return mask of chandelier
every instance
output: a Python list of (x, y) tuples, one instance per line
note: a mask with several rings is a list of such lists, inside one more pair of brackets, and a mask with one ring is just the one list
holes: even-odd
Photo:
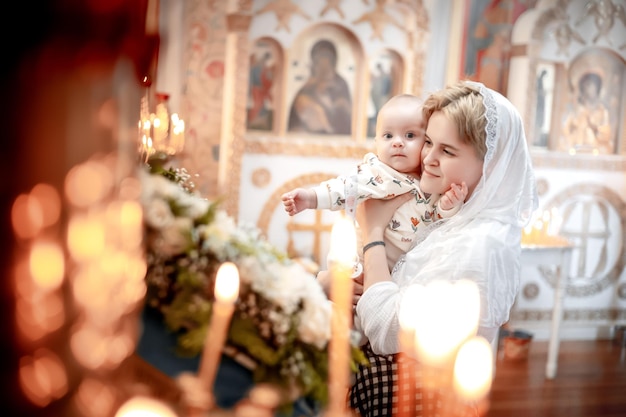
[(184, 148), (185, 136), (184, 138), (185, 125), (184, 120), (181, 119), (177, 113), (170, 113), (168, 106), (169, 95), (164, 93), (156, 93), (156, 104), (154, 113), (150, 112), (148, 93), (141, 98), (140, 115), (140, 119), (138, 123), (139, 149), (139, 153), (142, 161), (147, 162), (151, 155), (160, 152), (170, 155), (174, 155), (181, 152)]

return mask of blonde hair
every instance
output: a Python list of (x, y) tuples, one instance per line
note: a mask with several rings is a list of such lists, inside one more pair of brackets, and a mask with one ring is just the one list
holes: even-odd
[(483, 159), (487, 151), (486, 140), (486, 130), (487, 120), (485, 116), (485, 108), (482, 95), (477, 87), (464, 82), (460, 82), (432, 94), (423, 102), (423, 117), (427, 128), (430, 116), (435, 112), (439, 111), (443, 112), (449, 120), (456, 124), (458, 135), (462, 142), (473, 146), (476, 152), (477, 156)]
[(382, 107), (384, 108), (387, 104), (393, 103), (396, 101), (407, 101), (408, 103), (421, 106), (423, 102), (419, 97), (411, 94), (406, 93), (402, 93), (393, 96), (386, 101)]
[[(400, 104), (404, 102), (408, 105), (414, 106), (421, 109), (423, 102), (419, 97), (411, 94), (406, 93), (402, 93), (393, 96), (386, 101), (380, 109), (377, 116), (377, 124), (380, 120), (381, 114), (383, 114), (386, 107), (390, 107), (392, 105)], [(421, 113), (419, 113), (415, 116), (421, 116)]]

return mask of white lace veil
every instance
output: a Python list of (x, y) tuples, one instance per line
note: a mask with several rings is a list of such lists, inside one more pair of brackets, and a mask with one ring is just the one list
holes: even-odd
[(523, 227), (528, 223), (533, 212), (537, 207), (536, 186), (521, 117), (510, 101), (497, 92), (475, 82), (467, 82), (478, 89), (483, 98), (486, 111), (487, 152), (484, 160), (483, 175), (474, 192), (464, 209), (463, 218), (484, 217)]

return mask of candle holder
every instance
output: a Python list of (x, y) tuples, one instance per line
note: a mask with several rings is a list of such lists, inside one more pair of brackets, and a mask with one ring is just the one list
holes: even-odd
[(560, 235), (562, 222), (562, 218), (557, 208), (555, 206), (550, 210), (545, 210), (542, 212), (536, 211), (528, 225), (522, 231), (522, 237), (521, 241), (523, 246), (567, 246), (571, 244), (566, 238)]
[(170, 155), (175, 155), (182, 152), (184, 148), (185, 140), (184, 134), (185, 130), (185, 121), (181, 119), (177, 113), (171, 113), (168, 106), (169, 95), (165, 93), (155, 93), (156, 103), (155, 108), (155, 112), (150, 112), (149, 90), (147, 90), (145, 95), (141, 98), (140, 109), (140, 118), (138, 124), (138, 130), (139, 144), (138, 153), (142, 162), (146, 163), (153, 154), (160, 152)]

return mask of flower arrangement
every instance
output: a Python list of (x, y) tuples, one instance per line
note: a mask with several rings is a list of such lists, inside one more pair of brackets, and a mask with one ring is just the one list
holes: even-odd
[[(202, 351), (211, 314), (215, 274), (221, 263), (230, 261), (238, 266), (241, 281), (239, 294), (226, 342), (228, 349), (242, 353), (253, 361), (253, 376), (256, 383), (264, 382), (277, 384), (288, 391), (292, 389), (324, 406), (328, 398), (328, 343), (331, 336), (331, 319), (332, 305), (313, 275), (300, 264), (272, 246), (255, 227), (239, 225), (215, 202), (211, 202), (196, 195), (191, 178), (184, 169), (165, 168), (164, 160), (155, 155), (141, 172), (142, 196), (146, 229), (147, 259), (147, 307), (156, 309), (162, 313), (166, 327), (178, 335), (178, 354), (190, 356), (199, 355)], [(355, 336), (352, 351), (352, 369), (356, 371), (358, 363), (366, 363)]]

